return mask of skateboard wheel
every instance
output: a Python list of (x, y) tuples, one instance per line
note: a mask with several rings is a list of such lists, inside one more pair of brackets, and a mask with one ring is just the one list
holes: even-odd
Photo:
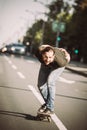
[(51, 122), (51, 118), (49, 117), (47, 118), (49, 122)]

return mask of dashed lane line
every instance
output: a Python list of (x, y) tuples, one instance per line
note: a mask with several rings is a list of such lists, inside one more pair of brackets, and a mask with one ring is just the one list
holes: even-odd
[[(7, 56), (3, 57), (6, 59), (13, 69), (17, 70), (17, 68)], [(21, 79), (25, 79), (25, 77), (21, 72), (17, 71), (17, 73)]]
[[(56, 115), (55, 113), (51, 115), (51, 117), (54, 122), (59, 130), (67, 130), (67, 129), (61, 121)], [(43, 98), (41, 96), (32, 85), (28, 85), (28, 87), (32, 92), (34, 95), (42, 105), (44, 102)]]
[(22, 73), (18, 71), (17, 73), (21, 79), (25, 79), (25, 77)]
[(31, 63), (36, 63), (33, 61), (29, 60), (26, 62)]
[(59, 81), (64, 82), (70, 84), (72, 84), (76, 82), (72, 80), (68, 80), (62, 77), (59, 77)]
[(12, 68), (16, 70), (17, 70), (17, 67), (13, 64), (12, 63)]
[(12, 65), (12, 61), (10, 60), (8, 60), (8, 62), (11, 66)]
[(8, 61), (10, 59), (6, 56), (3, 57)]

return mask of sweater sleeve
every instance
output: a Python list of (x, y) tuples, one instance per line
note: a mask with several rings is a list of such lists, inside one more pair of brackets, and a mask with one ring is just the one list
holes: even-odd
[(36, 49), (35, 54), (36, 58), (42, 63), (43, 63), (41, 52), (39, 49), (40, 48)]
[(65, 66), (69, 63), (70, 59), (70, 55), (69, 54), (65, 49), (61, 48), (54, 47), (56, 48), (54, 48), (55, 52), (55, 60), (58, 64), (60, 67), (64, 67)]

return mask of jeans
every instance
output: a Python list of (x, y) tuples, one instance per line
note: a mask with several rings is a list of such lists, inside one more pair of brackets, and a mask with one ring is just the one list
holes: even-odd
[(41, 94), (46, 104), (46, 107), (52, 111), (54, 111), (54, 107), (55, 93), (55, 88), (56, 90), (55, 85), (56, 81), (60, 75), (63, 71), (65, 67), (60, 67), (56, 69), (55, 69), (52, 67), (47, 66), (43, 64), (41, 64), (41, 65), (38, 78), (38, 87)]

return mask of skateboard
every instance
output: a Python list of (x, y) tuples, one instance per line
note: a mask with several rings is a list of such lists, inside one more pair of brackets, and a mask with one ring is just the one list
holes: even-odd
[(37, 112), (37, 120), (44, 121), (52, 122), (51, 121), (51, 114), (41, 113), (43, 112)]

